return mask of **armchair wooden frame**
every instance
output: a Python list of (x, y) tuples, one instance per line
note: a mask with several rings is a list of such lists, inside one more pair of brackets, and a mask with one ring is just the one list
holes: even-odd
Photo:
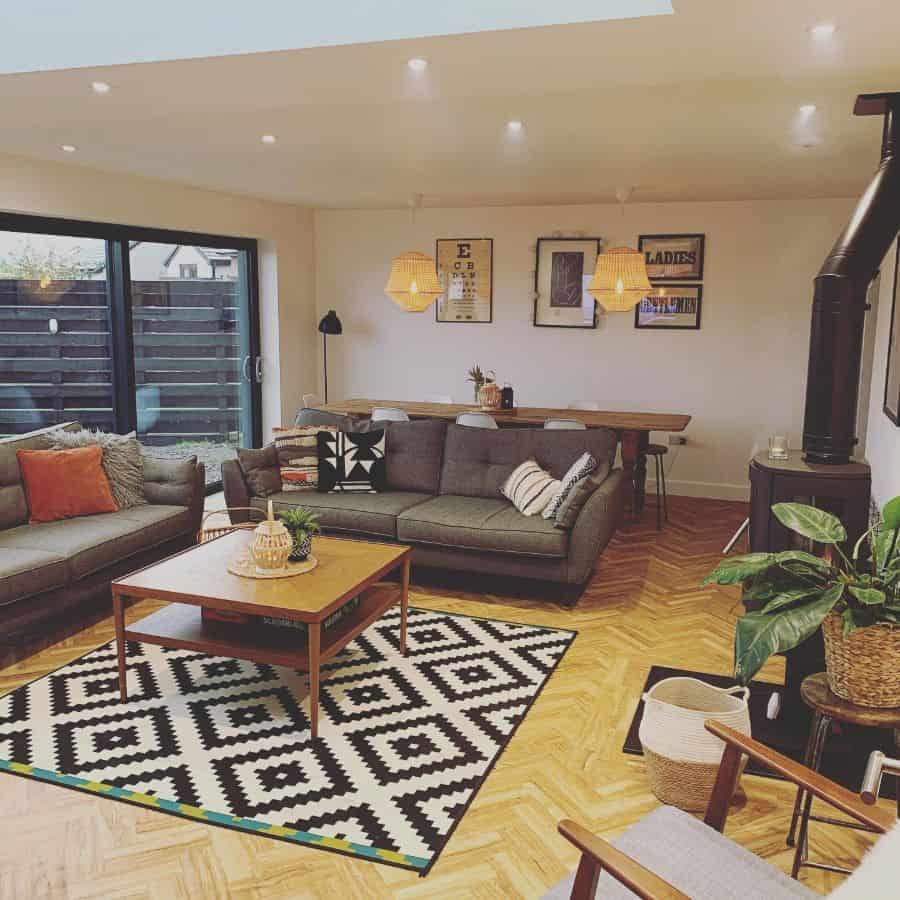
[[(717, 722), (707, 721), (704, 728), (726, 744), (704, 820), (705, 824), (720, 832), (724, 829), (730, 803), (739, 775), (742, 756), (748, 756), (877, 833), (885, 833), (897, 820), (892, 812), (867, 804), (858, 795), (745, 735)], [(567, 818), (559, 823), (558, 831), (582, 852), (571, 896), (572, 900), (593, 900), (599, 876), (604, 870), (643, 900), (691, 900), (673, 886), (610, 844)]]

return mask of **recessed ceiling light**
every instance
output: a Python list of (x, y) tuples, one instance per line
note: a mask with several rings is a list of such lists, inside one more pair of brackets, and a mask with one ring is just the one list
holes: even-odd
[(72, 153), (76, 152), (76, 146), (69, 144), (63, 144), (60, 149), (64, 152), (68, 153)]
[(410, 69), (415, 72), (423, 72), (428, 66), (428, 61), (423, 58), (418, 57), (409, 59), (407, 64)]
[(811, 115), (816, 112), (817, 108), (815, 104), (805, 104), (800, 106), (800, 113), (804, 115)]
[(507, 122), (507, 129), (512, 133), (520, 133), (523, 129), (523, 125), (522, 121), (518, 120), (511, 120)]
[(276, 136), (271, 134), (264, 134), (261, 138), (262, 143), (271, 145), (276, 143)]
[(818, 40), (826, 40), (832, 38), (836, 31), (836, 25), (831, 22), (823, 22), (811, 27), (810, 30), (812, 37)]
[(90, 86), (95, 94), (102, 95), (108, 94), (112, 88), (108, 83), (101, 81), (94, 81)]

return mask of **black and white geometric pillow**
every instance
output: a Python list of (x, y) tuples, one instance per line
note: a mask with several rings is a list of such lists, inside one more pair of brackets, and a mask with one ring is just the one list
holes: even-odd
[(385, 446), (385, 433), (383, 429), (359, 433), (319, 431), (317, 438), (318, 460), (318, 491), (335, 493), (352, 492), (375, 493), (384, 489), (386, 481)]
[(572, 465), (561, 481), (559, 490), (551, 499), (542, 512), (543, 518), (547, 519), (554, 518), (569, 494), (577, 483), (582, 479), (590, 475), (598, 467), (598, 461), (586, 450)]

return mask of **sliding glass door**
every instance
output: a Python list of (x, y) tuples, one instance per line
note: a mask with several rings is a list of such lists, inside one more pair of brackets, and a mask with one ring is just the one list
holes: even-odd
[(233, 457), (238, 446), (258, 446), (261, 439), (260, 421), (262, 364), (259, 353), (255, 241), (0, 214), (0, 436), (18, 434), (68, 420), (121, 433), (134, 430), (151, 455), (181, 458), (196, 454), (206, 465), (209, 487), (221, 482), (221, 461)]

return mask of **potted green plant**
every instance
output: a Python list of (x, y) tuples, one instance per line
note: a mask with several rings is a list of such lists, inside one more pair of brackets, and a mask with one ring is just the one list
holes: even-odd
[(840, 519), (822, 510), (800, 503), (777, 503), (771, 509), (781, 523), (803, 537), (827, 547), (822, 557), (798, 549), (775, 553), (753, 553), (725, 560), (704, 579), (703, 584), (743, 585), (746, 612), (736, 623), (734, 650), (735, 678), (746, 685), (771, 655), (793, 649), (822, 627), (829, 684), (835, 694), (859, 705), (871, 707), (900, 707), (900, 554), (897, 549), (900, 532), (900, 496), (886, 503), (879, 520), (858, 539), (848, 558), (841, 546), (848, 538)]
[(474, 399), (476, 404), (480, 404), (480, 391), (486, 380), (485, 375), (479, 365), (475, 363), (468, 371), (466, 380), (474, 385)]
[(321, 531), (317, 515), (310, 510), (303, 507), (294, 507), (278, 511), (278, 515), (293, 538), (293, 546), (289, 559), (296, 562), (305, 561), (310, 554), (313, 536)]

